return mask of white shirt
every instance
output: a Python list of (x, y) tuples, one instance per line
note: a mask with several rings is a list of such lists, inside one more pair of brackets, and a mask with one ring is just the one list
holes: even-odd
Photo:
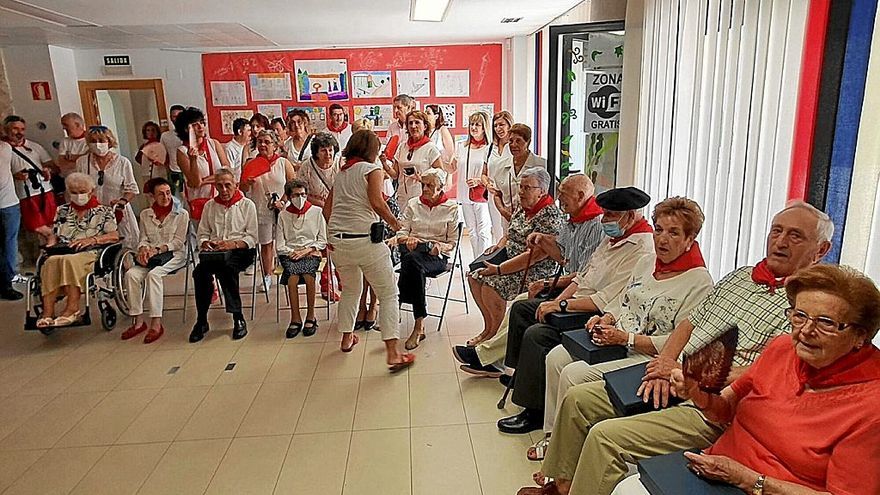
[(240, 180), (242, 164), (242, 157), (244, 146), (236, 141), (234, 138), (225, 144), (225, 151), (232, 170), (235, 176), (237, 182)]
[[(210, 164), (206, 155), (200, 153), (197, 157), (197, 161), (199, 174), (202, 179), (213, 175), (222, 165), (214, 147), (212, 142), (208, 144), (207, 149), (211, 159)], [(187, 185), (185, 189), (186, 197), (188, 201), (199, 198), (212, 198), (215, 194), (215, 189), (213, 184), (202, 184), (198, 187), (194, 188)], [(185, 155), (188, 155), (188, 146), (182, 145), (177, 148)]]
[(352, 130), (350, 125), (346, 125), (345, 128), (338, 132), (331, 131), (328, 126), (327, 131), (337, 140), (340, 150), (344, 150), (348, 142), (352, 135)]
[(296, 166), (301, 166), (308, 163), (307, 162), (311, 157), (311, 141), (314, 136), (310, 134), (303, 143), (302, 148), (296, 148), (293, 137), (291, 137), (284, 143), (284, 147), (287, 153), (287, 157), (289, 161)]
[[(404, 205), (412, 198), (421, 195), (421, 185), (415, 176), (429, 169), (435, 161), (439, 159), (441, 155), (439, 150), (433, 143), (429, 142), (412, 151), (411, 157), (409, 157), (409, 148), (406, 141), (401, 141), (394, 158), (397, 161), (400, 173), (398, 179), (397, 200), (399, 205)], [(415, 174), (411, 175), (405, 175), (405, 169), (411, 167), (415, 169)]]
[(308, 248), (314, 248), (322, 251), (327, 245), (327, 235), (326, 224), (320, 207), (312, 205), (304, 215), (297, 215), (285, 209), (279, 214), (276, 247), (278, 255), (289, 255), (298, 250)]
[(590, 259), (584, 271), (578, 273), (572, 281), (579, 286), (573, 297), (578, 298), (590, 297), (600, 311), (615, 314), (621, 314), (620, 305), (620, 296), (624, 291), (635, 269), (643, 257), (650, 257), (650, 263), (654, 262), (655, 255), (653, 237), (653, 233), (636, 233), (612, 245), (610, 237), (603, 240)]
[(4, 141), (0, 141), (0, 208), (7, 208), (15, 206), (19, 204), (19, 199), (16, 193), (15, 182), (12, 176), (12, 170), (11, 165), (13, 152), (11, 145)]
[(529, 168), (536, 168), (538, 167), (546, 169), (546, 160), (530, 152), (518, 175), (515, 173), (514, 164), (514, 160), (512, 155), (495, 160), (493, 164), (495, 171), (489, 175), (495, 185), (501, 192), (503, 204), (512, 211), (516, 209), (519, 205), (519, 199), (518, 195), (522, 174)]
[(318, 166), (314, 160), (311, 158), (302, 163), (298, 172), (298, 178), (306, 182), (308, 186), (308, 194), (326, 199), (331, 187), (332, 189), (336, 176), (339, 171), (339, 164), (334, 160), (329, 168), (325, 169)]
[(169, 130), (162, 133), (160, 137), (160, 141), (166, 148), (169, 158), (169, 169), (173, 172), (181, 172), (180, 168), (177, 162), (177, 157), (176, 150), (182, 146), (182, 142), (173, 130)]
[(95, 194), (100, 204), (109, 205), (111, 201), (118, 200), (126, 193), (138, 194), (140, 192), (134, 174), (132, 165), (128, 158), (114, 153), (104, 170), (103, 185), (97, 185), (99, 181), (99, 169), (95, 157), (90, 153), (79, 158), (76, 162), (76, 171), (92, 176), (96, 186)]
[(366, 176), (374, 170), (382, 170), (381, 165), (363, 161), (346, 168), (341, 168), (337, 175), (333, 188), (332, 210), (328, 228), (330, 237), (338, 233), (361, 234), (369, 234), (371, 224), (379, 221), (379, 216), (373, 210), (368, 199)]
[(405, 236), (412, 236), (421, 239), (438, 243), (441, 253), (447, 256), (451, 254), (455, 247), (457, 239), (457, 233), (459, 218), (459, 205), (453, 200), (448, 200), (443, 203), (432, 208), (422, 203), (419, 197), (411, 199), (405, 206), (401, 220), (401, 230), (396, 234), (400, 237)]
[(272, 194), (275, 194), (279, 200), (284, 196), (284, 188), (286, 181), (286, 173), (288, 161), (282, 157), (278, 157), (270, 166), (269, 172), (258, 176), (250, 189), (248, 196), (257, 204), (258, 220), (261, 224), (274, 223), (274, 209), (268, 209), (268, 203)]
[[(43, 163), (52, 161), (51, 157), (45, 149), (39, 144), (26, 139), (22, 146), (13, 146), (14, 151), (11, 151), (11, 166), (12, 174), (32, 169), (32, 166), (15, 152), (17, 151), (28, 157), (38, 169), (43, 170)], [(42, 189), (35, 189), (32, 187), (29, 179), (21, 180), (15, 180), (15, 190), (19, 199), (24, 199), (33, 196), (37, 196), (43, 193), (43, 191), (48, 192), (53, 190), (51, 183), (41, 174), (40, 179)]]
[(386, 137), (390, 140), (392, 136), (397, 135), (399, 139), (399, 146), (404, 146), (408, 136), (405, 124), (400, 124), (397, 120), (393, 120), (389, 125), (388, 129), (386, 133)]
[(58, 149), (58, 155), (64, 157), (68, 155), (72, 157), (85, 154), (89, 152), (88, 143), (86, 142), (85, 133), (82, 137), (77, 139), (66, 136), (62, 139)]
[(257, 245), (258, 227), (256, 205), (249, 199), (244, 197), (228, 208), (210, 199), (205, 205), (198, 229), (198, 239), (199, 245), (206, 241), (216, 241), (220, 240), (231, 241), (244, 241), (250, 249)]
[(469, 198), (469, 188), (467, 184), (467, 179), (480, 178), (482, 173), (483, 166), (486, 161), (489, 148), (488, 146), (482, 146), (478, 148), (472, 148), (467, 141), (458, 144), (456, 148), (457, 172), (457, 198), (459, 202), (466, 204), (473, 203)]
[(157, 218), (152, 208), (148, 207), (140, 212), (140, 237), (138, 248), (145, 247), (159, 248), (167, 244), (169, 251), (178, 252), (184, 250), (189, 222), (189, 213), (182, 208), (175, 208), (160, 222)]

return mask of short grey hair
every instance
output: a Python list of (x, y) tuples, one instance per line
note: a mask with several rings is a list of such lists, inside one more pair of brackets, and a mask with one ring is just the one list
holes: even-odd
[(260, 131), (257, 135), (257, 139), (267, 136), (271, 138), (273, 142), (276, 147), (280, 147), (281, 143), (278, 134), (273, 130), (265, 129)]
[(398, 102), (408, 107), (413, 108), (415, 107), (415, 100), (410, 96), (406, 94), (400, 94), (393, 98), (392, 102), (396, 103)]
[(527, 178), (534, 178), (538, 183), (538, 185), (545, 194), (549, 191), (551, 179), (547, 170), (542, 167), (532, 167), (524, 170), (521, 176), (521, 181)]
[(778, 212), (774, 217), (787, 211), (794, 209), (801, 209), (807, 211), (817, 218), (817, 227), (816, 234), (820, 241), (831, 241), (833, 237), (835, 228), (832, 220), (828, 214), (820, 210), (814, 206), (802, 200), (794, 200), (787, 203), (785, 208)]
[(63, 115), (60, 119), (62, 122), (68, 120), (79, 123), (85, 125), (83, 117), (79, 114), (75, 112), (70, 112)]
[(65, 177), (65, 188), (68, 190), (82, 186), (87, 186), (90, 192), (94, 191), (96, 187), (96, 182), (90, 175), (79, 172), (74, 172)]
[(319, 132), (312, 137), (310, 147), (312, 156), (316, 156), (321, 148), (332, 147), (336, 153), (339, 151), (339, 146), (338, 142), (334, 136), (327, 132)]
[(235, 175), (233, 171), (229, 168), (224, 167), (215, 171), (214, 175), (215, 179), (220, 177), (223, 176), (228, 176), (233, 178), (233, 181), (235, 181)]

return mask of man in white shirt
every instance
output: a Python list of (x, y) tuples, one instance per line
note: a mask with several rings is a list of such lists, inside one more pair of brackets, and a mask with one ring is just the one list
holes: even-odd
[[(407, 94), (399, 94), (392, 101), (394, 120), (389, 126), (387, 133), (388, 141), (394, 136), (398, 137), (400, 145), (406, 142), (407, 136), (406, 124), (405, 122), (407, 114), (415, 109), (415, 100)], [(395, 150), (386, 150), (385, 155), (390, 158), (394, 155)]]
[(23, 294), (15, 290), (11, 284), (17, 272), (18, 235), (21, 218), (19, 201), (15, 191), (15, 187), (11, 169), (11, 163), (13, 152), (10, 144), (0, 141), (0, 241), (3, 247), (3, 255), (0, 259), (0, 299), (7, 300), (17, 300), (22, 298)]
[(352, 131), (347, 120), (346, 110), (339, 103), (332, 103), (328, 109), (328, 131), (338, 141), (339, 149), (344, 150), (348, 142), (352, 135)]
[(85, 155), (89, 152), (86, 140), (85, 124), (83, 118), (79, 114), (71, 112), (66, 114), (61, 117), (61, 124), (67, 134), (62, 140), (58, 149), (58, 156), (56, 163), (60, 171), (61, 177), (65, 177), (75, 170), (76, 166), (76, 162), (78, 158)]
[(46, 240), (52, 235), (56, 209), (56, 203), (51, 182), (51, 167), (54, 167), (54, 162), (46, 150), (40, 145), (26, 138), (26, 121), (17, 115), (9, 115), (3, 120), (8, 143), (12, 146), (11, 169), (15, 184), (15, 190), (20, 202), (23, 225), (26, 230), (38, 233)]
[(193, 343), (200, 341), (209, 330), (207, 315), (213, 297), (215, 276), (223, 289), (226, 311), (233, 315), (233, 326), (232, 339), (237, 340), (247, 336), (247, 326), (242, 313), (241, 297), (239, 291), (239, 274), (255, 262), (258, 231), (257, 211), (255, 204), (240, 192), (232, 170), (222, 167), (214, 176), (217, 195), (205, 204), (198, 230), (198, 239), (200, 250), (200, 262), (193, 272), (197, 313), (197, 319), (188, 340)]
[(243, 118), (238, 118), (233, 121), (233, 138), (225, 144), (225, 150), (230, 166), (237, 181), (240, 180), (242, 164), (242, 158), (244, 147), (251, 141), (251, 127), (249, 121)]
[(167, 154), (167, 162), (169, 169), (169, 176), (168, 178), (172, 188), (172, 194), (176, 195), (183, 190), (184, 184), (184, 178), (180, 168), (177, 162), (177, 150), (183, 144), (176, 134), (174, 128), (174, 123), (177, 117), (185, 108), (181, 105), (172, 105), (169, 110), (169, 129), (163, 132), (160, 137), (160, 142), (166, 148)]

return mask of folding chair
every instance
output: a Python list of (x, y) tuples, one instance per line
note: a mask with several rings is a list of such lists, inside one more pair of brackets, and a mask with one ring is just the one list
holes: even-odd
[[(335, 277), (329, 248), (327, 251), (326, 258), (316, 274), (316, 284), (320, 283), (319, 277), (325, 266), (329, 268), (330, 276), (328, 298), (325, 305), (315, 306), (315, 309), (326, 309), (327, 319), (329, 322), (331, 304), (335, 304), (333, 295), (336, 291)], [(280, 322), (280, 312), (283, 310), (292, 310), (292, 304), (289, 293), (286, 285), (283, 291), (287, 299), (287, 306), (282, 307), (280, 304), (280, 294), (282, 291), (280, 282), (281, 278), (281, 273), (276, 277), (276, 323)], [(320, 291), (320, 287), (316, 287), (316, 291)], [(301, 285), (298, 281), (297, 285)], [(298, 300), (298, 308), (300, 308)]]
[[(464, 223), (458, 222), (457, 242), (453, 254), (444, 271), (436, 275), (428, 276), (428, 278), (435, 280), (446, 274), (449, 275), (444, 295), (426, 294), (426, 298), (443, 299), (443, 304), (439, 314), (428, 312), (427, 316), (437, 318), (439, 318), (437, 330), (440, 331), (442, 327), (442, 323), (445, 317), (445, 313), (448, 302), (456, 302), (464, 304), (466, 314), (469, 314), (469, 307), (467, 297), (467, 287), (465, 276), (464, 267), (461, 254), (461, 241)], [(463, 299), (454, 298), (450, 297), (451, 288), (454, 277), (454, 272), (457, 268), (459, 272), (463, 290)], [(400, 310), (412, 313), (412, 308), (403, 308), (403, 303), (399, 303)]]
[(193, 241), (195, 238), (195, 230), (192, 222), (189, 222), (184, 249), (186, 250), (186, 258), (185, 265), (171, 272), (165, 276), (171, 276), (176, 274), (183, 270), (185, 271), (184, 286), (184, 290), (183, 294), (171, 294), (165, 293), (165, 297), (183, 297), (183, 306), (180, 308), (173, 308), (165, 307), (163, 311), (173, 311), (182, 310), (182, 321), (185, 322), (188, 307), (189, 295), (189, 289), (192, 269), (194, 269), (196, 256)]
[[(249, 320), (253, 321), (255, 317), (257, 290), (257, 284), (262, 282), (262, 263), (259, 243), (255, 249), (256, 253), (255, 260), (253, 265), (254, 269), (252, 277), (251, 296), (251, 305), (242, 305), (242, 309), (250, 309), (251, 315)], [(270, 303), (268, 291), (266, 291), (265, 296), (266, 304)]]

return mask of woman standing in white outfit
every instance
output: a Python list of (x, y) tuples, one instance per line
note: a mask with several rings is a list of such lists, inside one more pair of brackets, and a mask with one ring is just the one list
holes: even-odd
[(481, 176), (488, 154), (487, 136), (486, 131), (488, 127), (488, 116), (482, 112), (476, 112), (469, 117), (469, 134), (467, 140), (457, 146), (456, 155), (451, 164), (451, 173), (458, 172), (457, 179), (457, 197), (461, 205), (461, 210), (467, 227), (474, 256), (480, 256), (491, 244), (491, 221), (488, 202), (488, 190), (481, 181)]
[(364, 277), (371, 284), (380, 302), (379, 318), (381, 331), (386, 350), (386, 362), (393, 373), (414, 364), (415, 356), (398, 352), (399, 330), (399, 312), (396, 286), (388, 248), (381, 238), (375, 243), (371, 238), (371, 232), (379, 227), (372, 227), (382, 218), (393, 231), (400, 231), (401, 225), (389, 209), (382, 196), (384, 173), (377, 161), (380, 145), (378, 137), (369, 130), (358, 130), (351, 138), (343, 154), (345, 161), (338, 174), (326, 203), (324, 214), (328, 220), (329, 244), (334, 253), (343, 288), (341, 300), (338, 309), (338, 329), (343, 335), (340, 346), (343, 352), (350, 352), (358, 342), (358, 337), (353, 333)]
[(118, 144), (113, 132), (105, 126), (91, 126), (86, 137), (90, 152), (76, 161), (76, 171), (91, 176), (96, 184), (95, 195), (100, 204), (114, 208), (120, 237), (124, 237), (123, 245), (131, 249), (136, 248), (139, 238), (137, 219), (129, 202), (140, 192), (135, 177), (132, 165), (128, 158), (122, 156), (115, 151)]
[(441, 157), (442, 163), (446, 165), (450, 164), (454, 157), (456, 149), (454, 138), (449, 127), (450, 123), (446, 121), (444, 114), (440, 106), (435, 104), (430, 104), (425, 106), (425, 113), (429, 120), (432, 131), (429, 136), (431, 140), (441, 153)]
[(392, 178), (398, 178), (397, 199), (398, 205), (406, 205), (409, 200), (420, 195), (421, 191), (420, 173), (431, 168), (441, 168), (441, 154), (437, 147), (432, 143), (429, 137), (431, 131), (430, 122), (426, 114), (417, 110), (409, 113), (406, 118), (406, 124), (409, 137), (406, 142), (399, 145), (394, 158)]
[(508, 147), (509, 131), (513, 123), (513, 116), (507, 111), (503, 110), (493, 115), (492, 122), (493, 140), (487, 153), (487, 159), (482, 172), (483, 183), (489, 190), (488, 206), (491, 222), (492, 245), (497, 244), (507, 233), (508, 222), (501, 214), (496, 206), (493, 179), (512, 157)]
[(177, 150), (177, 162), (184, 176), (186, 184), (184, 191), (190, 214), (190, 218), (195, 225), (194, 233), (197, 229), (205, 204), (216, 195), (214, 183), (214, 174), (221, 168), (230, 168), (229, 162), (222, 146), (218, 141), (208, 136), (204, 113), (197, 108), (189, 107), (180, 113), (175, 121), (175, 132), (183, 144)]
[(281, 144), (277, 135), (273, 131), (263, 130), (257, 136), (257, 144), (258, 158), (263, 158), (269, 162), (269, 171), (255, 177), (249, 175), (248, 168), (255, 165), (256, 161), (247, 163), (242, 172), (242, 177), (251, 176), (241, 181), (240, 187), (257, 206), (258, 226), (258, 237), (263, 273), (263, 287), (266, 292), (271, 284), (274, 267), (275, 252), (274, 248), (275, 230), (278, 214), (285, 205), (283, 201), (285, 184), (296, 177), (293, 165), (285, 158), (281, 157), (277, 153)]
[(499, 165), (491, 177), (491, 181), (494, 195), (493, 199), (497, 209), (505, 221), (505, 229), (513, 214), (519, 206), (519, 186), (524, 171), (529, 168), (546, 168), (546, 160), (532, 153), (529, 148), (532, 136), (532, 131), (527, 125), (518, 123), (510, 127), (508, 134), (508, 147), (510, 154), (510, 159), (499, 161)]

